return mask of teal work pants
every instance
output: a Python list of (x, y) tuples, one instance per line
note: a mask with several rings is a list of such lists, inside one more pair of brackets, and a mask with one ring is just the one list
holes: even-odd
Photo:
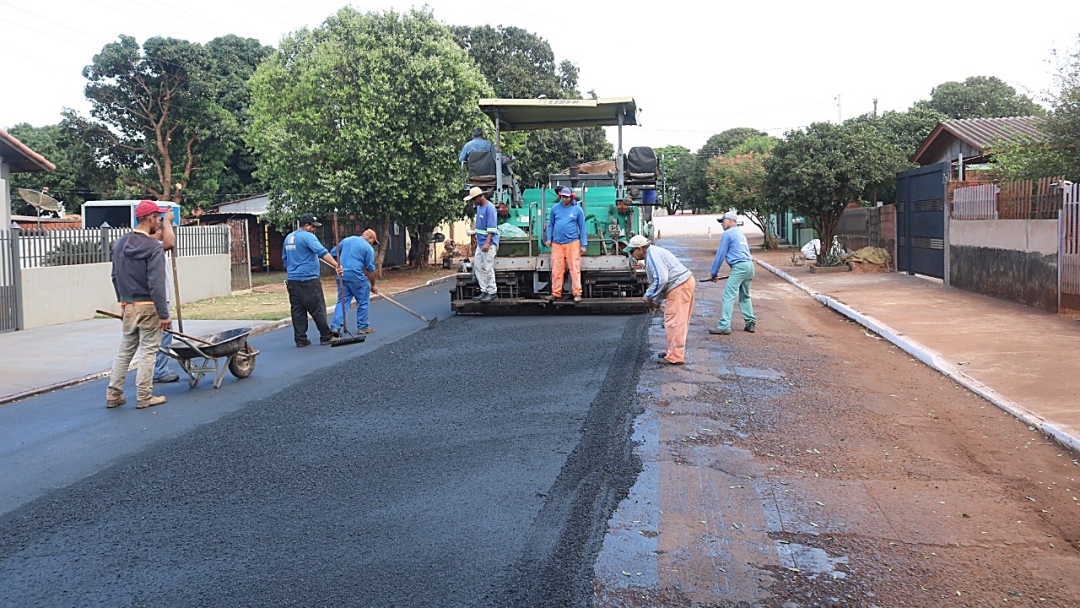
[(745, 325), (756, 321), (750, 296), (750, 285), (754, 277), (754, 262), (740, 262), (731, 268), (730, 275), (726, 282), (722, 297), (721, 317), (716, 326), (720, 329), (730, 329), (735, 300), (737, 299)]

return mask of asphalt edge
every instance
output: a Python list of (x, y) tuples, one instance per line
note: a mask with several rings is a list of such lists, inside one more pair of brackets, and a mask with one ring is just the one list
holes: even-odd
[[(43, 387), (39, 387), (11, 395), (0, 396), (0, 405), (3, 405), (29, 398), (42, 394), (78, 385), (105, 377), (111, 374), (111, 369), (100, 371), (85, 376), (56, 383)], [(291, 324), (291, 317), (275, 321), (270, 321), (253, 326), (250, 336), (256, 336), (272, 332), (287, 327)], [(456, 278), (456, 274), (429, 280), (424, 284), (398, 291), (394, 295), (406, 293), (429, 287)], [(328, 307), (327, 312), (331, 314), (335, 307)], [(372, 299), (381, 298), (381, 294), (375, 294)]]
[(941, 355), (916, 341), (906, 337), (884, 323), (849, 306), (827, 295), (817, 292), (783, 271), (761, 260), (754, 260), (757, 264), (803, 291), (825, 306), (836, 311), (877, 334), (921, 362), (954, 381), (1025, 423), (1040, 430), (1053, 437), (1060, 443), (1076, 452), (1080, 452), (1080, 438), (1067, 433), (1056, 424), (1032, 412), (1016, 402), (1002, 395), (983, 383), (969, 376), (945, 360)]

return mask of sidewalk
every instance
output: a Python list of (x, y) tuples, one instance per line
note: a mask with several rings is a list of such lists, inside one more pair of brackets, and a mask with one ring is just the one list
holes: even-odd
[(899, 273), (862, 273), (810, 274), (808, 266), (792, 266), (790, 251), (755, 253), (757, 263), (812, 295), (816, 299), (882, 336), (906, 352), (1076, 451), (1080, 451), (1080, 320), (944, 286), (940, 281)]
[[(28, 397), (107, 375), (120, 343), (120, 324), (118, 320), (101, 318), (0, 334), (0, 404)], [(282, 327), (280, 322), (253, 321), (245, 320), (209, 321), (186, 320), (184, 324), (185, 334), (199, 337), (239, 327), (252, 327), (254, 335)], [(170, 362), (171, 368), (179, 372), (178, 364)], [(187, 381), (183, 375), (180, 381)]]

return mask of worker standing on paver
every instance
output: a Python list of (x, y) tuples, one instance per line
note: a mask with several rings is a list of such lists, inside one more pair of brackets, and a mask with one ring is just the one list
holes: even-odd
[(356, 300), (356, 322), (357, 334), (370, 334), (376, 330), (370, 326), (369, 319), (370, 293), (379, 293), (375, 284), (375, 252), (373, 246), (379, 246), (376, 233), (368, 228), (359, 236), (349, 236), (342, 240), (340, 244), (330, 251), (330, 255), (338, 259), (343, 272), (333, 321), (331, 328), (333, 332), (339, 332), (345, 325), (345, 319), (352, 301)]
[(494, 262), (497, 254), (499, 239), (497, 213), (494, 206), (486, 197), (480, 187), (472, 187), (463, 201), (471, 201), (476, 205), (475, 232), (477, 243), (473, 259), (473, 271), (479, 285), (480, 293), (473, 300), (486, 303), (495, 300), (497, 292), (494, 267)]
[(580, 302), (582, 298), (581, 259), (587, 249), (587, 236), (584, 211), (574, 200), (574, 194), (571, 188), (563, 187), (559, 193), (560, 203), (552, 207), (546, 229), (546, 238), (545, 245), (551, 247), (551, 293), (548, 299), (553, 301), (562, 297), (564, 277), (568, 266), (571, 279), (571, 290), (574, 302)]
[(319, 278), (319, 262), (320, 258), (333, 267), (340, 277), (343, 270), (313, 233), (315, 228), (321, 226), (312, 213), (302, 215), (299, 221), (300, 227), (285, 238), (282, 257), (287, 273), (286, 283), (289, 297), (294, 338), (297, 347), (303, 347), (310, 344), (307, 334), (309, 313), (319, 331), (321, 345), (330, 345), (334, 336), (327, 321), (325, 298)]
[(727, 212), (718, 220), (724, 229), (710, 272), (710, 280), (716, 281), (721, 266), (726, 260), (731, 271), (723, 292), (721, 314), (717, 327), (708, 329), (710, 334), (719, 335), (729, 335), (731, 331), (731, 323), (735, 300), (738, 299), (740, 309), (744, 322), (744, 331), (755, 333), (756, 323), (750, 296), (750, 284), (754, 277), (754, 266), (746, 237), (738, 227), (738, 221), (736, 212)]
[(127, 402), (123, 395), (127, 371), (136, 351), (140, 351), (136, 377), (137, 395), (136, 408), (141, 409), (165, 403), (168, 398), (152, 394), (155, 358), (159, 350), (162, 332), (171, 325), (165, 282), (166, 278), (164, 253), (162, 243), (156, 235), (160, 228), (160, 213), (168, 210), (151, 201), (141, 201), (134, 210), (137, 224), (133, 231), (120, 237), (113, 245), (112, 281), (117, 298), (121, 305), (122, 329), (122, 340), (112, 368), (107, 391), (106, 407), (114, 408)]
[(673, 365), (683, 365), (685, 361), (685, 346), (695, 297), (696, 281), (689, 270), (670, 252), (662, 247), (651, 245), (645, 235), (634, 235), (623, 250), (635, 260), (644, 261), (649, 285), (643, 298), (650, 310), (658, 308), (664, 301), (664, 324), (666, 336), (666, 350), (658, 355), (658, 362)]

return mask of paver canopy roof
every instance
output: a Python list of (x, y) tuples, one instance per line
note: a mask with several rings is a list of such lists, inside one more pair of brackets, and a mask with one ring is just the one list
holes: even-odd
[(497, 113), (500, 130), (511, 131), (576, 127), (610, 126), (618, 125), (620, 113), (623, 125), (637, 125), (637, 109), (634, 99), (629, 97), (585, 99), (480, 99), (479, 108), (495, 122)]

